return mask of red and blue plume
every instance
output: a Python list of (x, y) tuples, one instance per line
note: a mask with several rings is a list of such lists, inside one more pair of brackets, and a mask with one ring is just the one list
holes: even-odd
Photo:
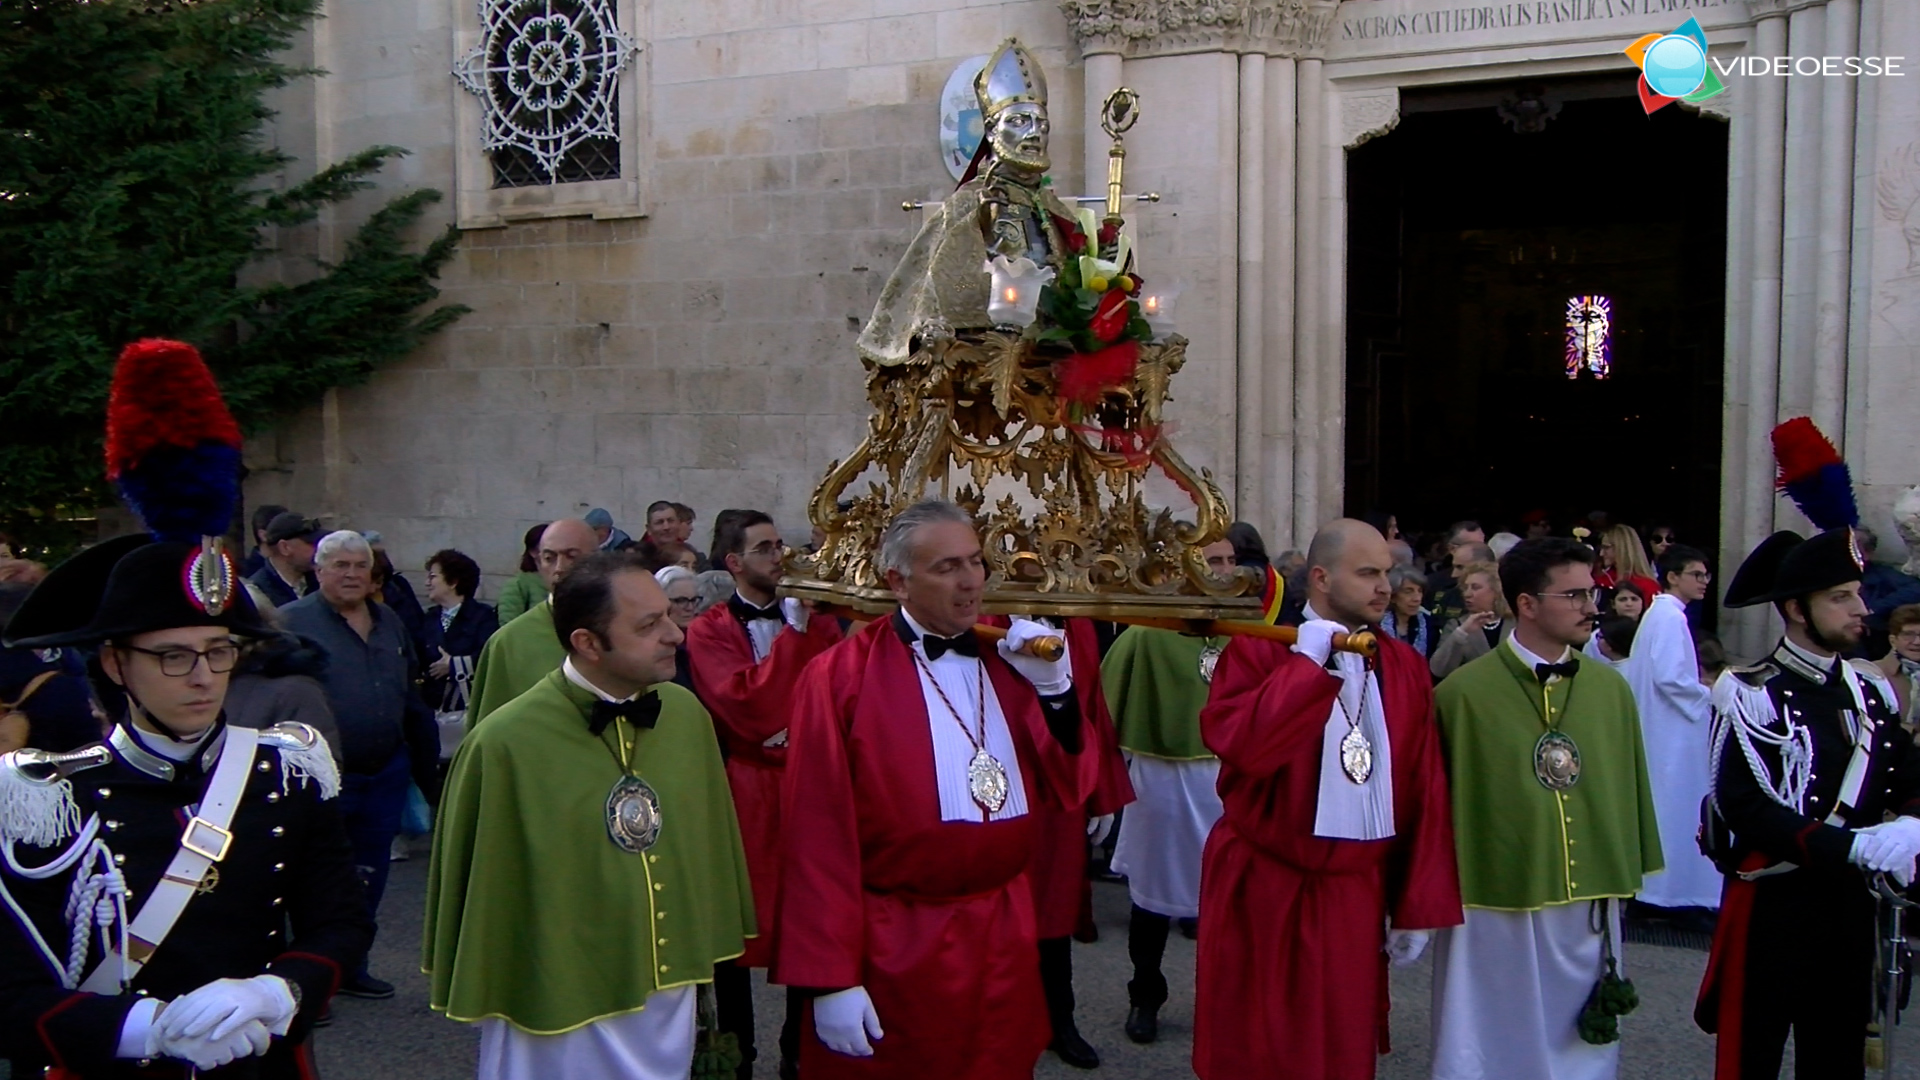
[(1849, 469), (1834, 445), (1809, 418), (1802, 416), (1786, 421), (1773, 429), (1771, 438), (1778, 469), (1776, 487), (1787, 495), (1814, 526), (1822, 531), (1860, 523)]
[(239, 493), (241, 434), (200, 354), (189, 344), (163, 339), (143, 339), (125, 347), (116, 364), (107, 412), (106, 443), (107, 477), (158, 540), (196, 542), (203, 536), (222, 536), (228, 531)]

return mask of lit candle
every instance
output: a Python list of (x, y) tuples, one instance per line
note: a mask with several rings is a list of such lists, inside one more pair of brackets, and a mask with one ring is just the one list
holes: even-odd
[(1178, 284), (1168, 287), (1155, 288), (1142, 294), (1138, 301), (1142, 316), (1148, 323), (1155, 339), (1162, 339), (1174, 332), (1176, 326), (1175, 317), (1175, 307), (1180, 291)]
[(1004, 254), (988, 260), (982, 268), (992, 276), (992, 292), (987, 311), (990, 320), (999, 328), (1023, 329), (1034, 323), (1042, 285), (1055, 279), (1052, 268), (1042, 268), (1024, 256), (1009, 260)]

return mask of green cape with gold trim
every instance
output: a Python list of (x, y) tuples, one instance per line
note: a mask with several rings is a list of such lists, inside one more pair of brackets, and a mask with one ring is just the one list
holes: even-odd
[[(1517, 911), (1604, 897), (1630, 897), (1640, 890), (1644, 876), (1664, 868), (1637, 708), (1626, 680), (1606, 665), (1581, 656), (1576, 674), (1546, 689), (1506, 643), (1458, 669), (1435, 688), (1436, 708), (1446, 751), (1462, 897), (1465, 906)], [(1557, 727), (1578, 746), (1582, 765), (1577, 783), (1562, 792), (1551, 791), (1535, 777), (1534, 748), (1547, 728), (1548, 708)]]
[[(452, 763), (435, 829), (423, 947), (423, 969), (431, 978), (431, 1006), (460, 1021), (500, 1018), (534, 1034), (556, 1034), (641, 1008), (655, 990), (711, 980), (713, 963), (742, 954), (744, 939), (756, 933), (753, 903), (738, 825), (711, 718), (690, 692), (670, 683), (655, 686), (663, 705), (655, 728), (638, 730), (619, 724), (594, 737), (587, 726), (594, 696), (553, 671), (466, 735)], [(652, 786), (659, 798), (662, 825), (655, 845), (639, 855), (620, 850), (607, 835), (606, 801), (622, 771), (617, 759), (616, 728), (628, 733), (631, 771)]]

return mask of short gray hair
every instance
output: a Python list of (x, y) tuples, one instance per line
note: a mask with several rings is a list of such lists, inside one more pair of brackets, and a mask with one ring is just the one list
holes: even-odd
[(710, 570), (696, 574), (699, 601), (698, 608), (702, 612), (716, 604), (723, 602), (733, 594), (736, 589), (736, 585), (731, 574), (724, 570)]
[(879, 568), (882, 573), (898, 570), (903, 576), (910, 574), (912, 554), (912, 536), (921, 526), (949, 522), (963, 524), (971, 529), (976, 527), (973, 518), (964, 509), (949, 501), (941, 499), (926, 499), (911, 505), (893, 518), (882, 536), (879, 554)]
[(1409, 583), (1419, 586), (1424, 592), (1428, 587), (1428, 580), (1425, 574), (1416, 567), (1409, 564), (1397, 564), (1390, 568), (1388, 578), (1391, 591), (1397, 594), (1402, 586)]
[(335, 555), (342, 552), (363, 554), (372, 560), (372, 549), (366, 538), (358, 532), (351, 530), (338, 530), (325, 535), (316, 545), (314, 563), (316, 567), (322, 565)]

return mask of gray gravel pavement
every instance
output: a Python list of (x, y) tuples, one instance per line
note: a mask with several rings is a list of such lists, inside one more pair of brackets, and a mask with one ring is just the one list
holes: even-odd
[[(372, 970), (400, 986), (397, 998), (382, 1003), (342, 999), (335, 1007), (336, 1023), (316, 1035), (322, 1074), (332, 1080), (380, 1076), (419, 1080), (466, 1080), (473, 1077), (477, 1039), (472, 1029), (432, 1014), (426, 1005), (426, 983), (417, 966), (426, 861), (422, 855), (394, 867)], [(1120, 1029), (1125, 1013), (1127, 895), (1123, 884), (1097, 883), (1094, 906), (1102, 937), (1095, 945), (1075, 945), (1080, 1028), (1105, 1058), (1101, 1069), (1082, 1074), (1046, 1054), (1034, 1075), (1045, 1080), (1178, 1080), (1189, 1078), (1194, 944), (1175, 933), (1168, 946), (1167, 973), (1174, 995), (1162, 1012), (1162, 1040), (1144, 1048), (1128, 1043)], [(1711, 1075), (1712, 1040), (1694, 1028), (1689, 1014), (1706, 954), (1684, 949), (1630, 944), (1625, 959), (1643, 1004), (1625, 1023), (1622, 1080), (1707, 1080)], [(1424, 1080), (1429, 1062), (1429, 960), (1393, 975), (1393, 1053), (1380, 1059), (1380, 1080)], [(759, 989), (760, 1044), (773, 1047), (785, 999), (762, 985)], [(1920, 1080), (1920, 1030), (1905, 1031), (1902, 1078)], [(772, 1080), (775, 1063), (763, 1056), (757, 1076)]]

